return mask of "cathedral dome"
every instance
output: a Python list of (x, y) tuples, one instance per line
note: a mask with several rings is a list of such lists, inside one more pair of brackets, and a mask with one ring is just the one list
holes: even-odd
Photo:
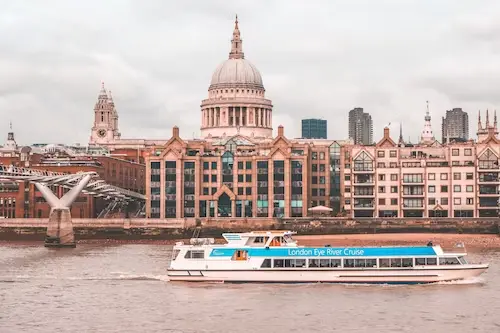
[(236, 59), (230, 58), (219, 65), (213, 74), (210, 86), (210, 88), (222, 88), (226, 86), (235, 86), (239, 85), (250, 86), (253, 88), (259, 88), (263, 89), (263, 84), (261, 74), (255, 66), (247, 60), (242, 58)]

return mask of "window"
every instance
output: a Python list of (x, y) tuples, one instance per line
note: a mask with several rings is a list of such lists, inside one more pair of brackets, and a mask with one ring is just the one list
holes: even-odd
[(250, 161), (246, 161), (246, 168), (247, 170), (251, 170), (252, 168), (252, 162)]
[(350, 181), (351, 177), (350, 175), (345, 175), (345, 181)]
[(466, 179), (468, 180), (472, 180), (473, 178), (473, 173), (466, 173)]
[(448, 178), (448, 174), (446, 173), (441, 173), (440, 175), (440, 179), (443, 180), (447, 180)]
[(377, 168), (385, 168), (385, 163), (383, 162), (378, 162), (377, 164)]
[(203, 175), (203, 182), (209, 182), (209, 175)]
[(435, 187), (434, 185), (430, 185), (429, 187), (428, 185), (428, 192), (431, 193), (435, 193)]
[(239, 161), (238, 164), (238, 169), (241, 170), (243, 169), (244, 163), (241, 161)]
[(435, 173), (429, 173), (428, 176), (428, 180), (435, 180)]
[(385, 174), (380, 174), (379, 177), (379, 181), (385, 181)]
[(325, 153), (324, 152), (320, 152), (320, 160), (324, 160), (325, 158)]
[(246, 182), (251, 182), (252, 180), (252, 175), (250, 174), (246, 174), (245, 178)]
[(382, 198), (378, 200), (378, 204), (381, 205), (385, 205), (385, 199)]
[(435, 258), (415, 258), (415, 264), (418, 265), (437, 265), (437, 259)]
[(204, 259), (204, 251), (202, 250), (188, 250), (185, 255), (185, 259)]
[(264, 259), (263, 264), (262, 262), (261, 268), (271, 268), (272, 264), (271, 266), (271, 259)]
[(209, 195), (209, 188), (208, 187), (204, 187), (203, 190), (203, 195)]
[(391, 205), (398, 205), (398, 199), (391, 199)]
[(460, 265), (460, 264), (459, 260), (455, 257), (447, 257), (443, 258), (439, 258), (439, 264), (442, 265)]
[(380, 150), (377, 152), (377, 156), (382, 158), (385, 157), (385, 151)]
[(243, 182), (244, 180), (244, 175), (242, 174), (238, 174), (238, 179), (237, 177), (238, 181), (239, 182)]
[(242, 187), (238, 187), (238, 195), (243, 195), (244, 191), (244, 188)]
[(441, 205), (448, 205), (448, 198), (446, 197), (442, 197), (441, 200)]
[(461, 203), (461, 198), (454, 198), (454, 205), (460, 205)]
[(393, 193), (398, 193), (398, 187), (396, 186), (391, 186), (390, 190), (392, 194)]
[(467, 185), (466, 188), (466, 192), (473, 192), (473, 185)]
[(464, 155), (467, 156), (472, 156), (472, 150), (473, 149), (467, 148), (465, 149), (464, 150)]
[(459, 156), (459, 149), (452, 149), (452, 156)]
[(461, 192), (461, 186), (459, 185), (454, 185), (454, 192)]
[(208, 170), (209, 168), (209, 162), (203, 162), (203, 169)]
[(469, 205), (473, 205), (474, 203), (474, 199), (472, 198), (466, 198), (466, 204)]
[(390, 153), (390, 157), (397, 157), (397, 151), (395, 150), (391, 150)]
[(250, 187), (246, 187), (246, 195), (251, 195), (252, 193), (252, 188)]
[(398, 174), (391, 174), (390, 176), (390, 180), (393, 181), (397, 181), (398, 179)]
[(217, 175), (211, 175), (211, 181), (213, 182), (217, 182)]
[(378, 189), (378, 193), (385, 193), (385, 187), (383, 186), (379, 186)]
[(217, 170), (217, 162), (211, 162), (211, 169), (213, 170)]
[(456, 180), (461, 180), (461, 174), (459, 173), (453, 173), (453, 179)]
[(431, 205), (435, 205), (436, 203), (436, 202), (435, 198), (429, 198), (428, 200), (428, 204)]
[(441, 192), (444, 193), (448, 193), (448, 186), (442, 185), (441, 188)]

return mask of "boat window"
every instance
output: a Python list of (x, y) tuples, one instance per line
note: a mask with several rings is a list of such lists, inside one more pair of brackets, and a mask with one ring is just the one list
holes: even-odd
[(203, 259), (204, 257), (204, 251), (202, 250), (190, 250), (186, 252), (185, 257), (187, 259)]
[(274, 238), (273, 238), (270, 244), (270, 246), (281, 246), (282, 242), (282, 237), (276, 237)]
[(426, 263), (426, 258), (416, 258), (415, 260), (415, 264), (418, 265), (425, 265)]
[(173, 249), (172, 258), (171, 260), (174, 261), (177, 257), (179, 255), (180, 251), (179, 249), (175, 249), (174, 251)]
[(402, 261), (402, 266), (405, 267), (413, 267), (413, 258), (403, 258)]
[(273, 267), (277, 268), (281, 268), (284, 267), (284, 260), (282, 259), (274, 259), (273, 262)]
[(285, 267), (293, 267), (291, 268), (300, 267), (306, 267), (306, 260), (304, 259), (285, 259), (285, 263), (284, 261)]
[(443, 258), (439, 258), (439, 264), (442, 265), (460, 265), (460, 264), (459, 260), (455, 257), (445, 257)]
[(400, 258), (392, 258), (391, 257), (390, 262), (391, 267), (402, 267), (402, 259)]
[(329, 259), (320, 259), (320, 267), (330, 267), (331, 263), (331, 260)]
[(267, 240), (267, 237), (262, 237), (258, 236), (260, 237), (255, 237), (254, 239), (254, 243), (263, 244), (265, 244)]
[(320, 263), (319, 265), (320, 259), (309, 259), (309, 263), (308, 267), (312, 268), (316, 268), (319, 267)]
[(379, 263), (380, 267), (390, 267), (390, 259), (379, 259)]
[(437, 259), (435, 258), (426, 258), (426, 265), (437, 265)]
[(354, 259), (344, 259), (344, 267), (350, 268), (354, 267)]
[(262, 268), (271, 268), (272, 264), (271, 266), (271, 259), (265, 259), (262, 264), (261, 267)]
[(246, 261), (248, 258), (248, 252), (245, 250), (236, 250), (233, 255), (232, 258), (232, 260), (242, 261), (240, 260)]
[(366, 259), (354, 259), (354, 266), (357, 267), (365, 267), (366, 265)]
[(466, 261), (465, 257), (461, 256), (463, 257), (458, 257), (458, 261), (459, 260), (461, 264), (466, 265), (467, 263), (467, 259)]
[(377, 264), (376, 259), (366, 259), (366, 267), (377, 267)]

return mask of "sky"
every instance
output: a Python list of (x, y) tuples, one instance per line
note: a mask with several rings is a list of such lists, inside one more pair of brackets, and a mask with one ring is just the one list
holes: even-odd
[(0, 135), (6, 137), (11, 121), (18, 143), (88, 143), (94, 115), (93, 109), (102, 81), (112, 93), (119, 115), (119, 127), (123, 138), (169, 139), (173, 125), (179, 126), (181, 137), (188, 139), (199, 136), (201, 100), (207, 98), (212, 73), (221, 62), (228, 58), (235, 14), (238, 16), (245, 57), (257, 67), (262, 75), (267, 97), (273, 101), (273, 125), (275, 134), (279, 125), (283, 125), (287, 137), (300, 137), (300, 118), (315, 117), (328, 120), (328, 139), (347, 139), (348, 111), (355, 107), (362, 107), (373, 116), (375, 142), (382, 137), (384, 126), (389, 125), (392, 137), (397, 139), (402, 122), (405, 140), (416, 142), (423, 127), (426, 105), (428, 100), (436, 139), (441, 139), (441, 117), (449, 110), (459, 106), (469, 113), (470, 135), (475, 138), (478, 111), (493, 110), (500, 105), (500, 0), (347, 0), (343, 1), (323, 0), (198, 1), (140, 0), (45, 0), (2, 0), (0, 15)]

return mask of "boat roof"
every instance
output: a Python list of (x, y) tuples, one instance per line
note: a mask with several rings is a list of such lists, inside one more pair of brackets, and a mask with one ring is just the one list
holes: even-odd
[(238, 235), (244, 237), (269, 236), (273, 236), (280, 235), (284, 236), (285, 235), (289, 235), (296, 234), (296, 232), (288, 230), (264, 230), (262, 231), (255, 231), (240, 233), (224, 233), (221, 235)]

